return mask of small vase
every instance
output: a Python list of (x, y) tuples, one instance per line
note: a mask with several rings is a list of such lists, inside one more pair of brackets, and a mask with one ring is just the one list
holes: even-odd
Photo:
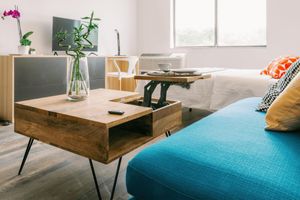
[(29, 54), (30, 46), (18, 46), (18, 54), (24, 55), (28, 55)]
[(68, 62), (67, 77), (67, 95), (69, 100), (72, 101), (80, 101), (85, 99), (88, 97), (90, 88), (89, 75), (87, 58), (86, 57), (80, 58), (76, 57), (72, 57), (70, 61)]

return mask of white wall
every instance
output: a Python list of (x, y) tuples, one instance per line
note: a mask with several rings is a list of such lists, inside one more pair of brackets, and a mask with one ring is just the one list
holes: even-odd
[[(116, 53), (116, 36), (114, 30), (115, 28), (119, 29), (121, 36), (121, 43), (122, 53), (131, 55), (136, 54), (137, 48), (137, 15), (136, 17), (137, 12), (136, 8), (137, 4), (136, 0), (54, 0), (0, 0), (0, 10), (1, 15), (5, 9), (12, 9), (14, 5), (18, 5), (22, 15), (21, 20), (23, 32), (34, 31), (34, 35), (32, 37), (32, 47), (36, 48), (38, 54), (51, 54), (52, 38), (52, 17), (55, 16), (76, 19), (89, 15), (94, 10), (96, 16), (102, 19), (100, 25), (99, 36), (100, 54), (107, 55), (112, 55)], [(4, 19), (4, 21), (0, 19), (0, 54), (17, 53), (18, 40), (19, 40), (16, 22), (17, 21), (11, 18)]]
[[(187, 48), (185, 49), (181, 48), (171, 49), (170, 46), (170, 15), (170, 0), (138, 0), (138, 47), (139, 53), (148, 52), (186, 52), (188, 66), (195, 67), (216, 67), (239, 68), (262, 68), (266, 66), (270, 60), (281, 55), (300, 55), (300, 25), (299, 14), (300, 1), (296, 0), (267, 0), (267, 35), (268, 47), (233, 47)], [(252, 14), (256, 14), (254, 10)]]
[[(99, 37), (100, 53), (104, 55), (116, 54), (116, 43), (114, 29), (118, 28), (121, 33), (122, 52), (125, 54), (134, 54), (146, 52), (187, 52), (187, 56), (188, 66), (211, 67), (256, 68), (263, 68), (272, 58), (282, 55), (299, 55), (300, 45), (300, 22), (298, 14), (298, 9), (300, 6), (300, 1), (294, 0), (268, 0), (268, 17), (267, 21), (268, 39), (268, 45), (266, 48), (262, 47), (235, 47), (203, 48), (171, 49), (170, 46), (170, 0), (63, 0), (51, 0), (47, 1), (37, 0), (5, 0), (0, 2), (0, 13), (5, 9), (13, 8), (14, 5), (18, 5), (22, 14), (22, 22), (23, 32), (31, 30), (35, 32), (32, 38), (33, 42), (32, 46), (37, 49), (39, 54), (51, 54), (52, 22), (52, 16), (59, 16), (69, 18), (77, 18), (89, 14), (93, 9), (97, 16), (102, 18)], [(12, 19), (7, 19), (3, 21), (0, 19), (0, 54), (17, 53), (18, 37), (16, 22)]]

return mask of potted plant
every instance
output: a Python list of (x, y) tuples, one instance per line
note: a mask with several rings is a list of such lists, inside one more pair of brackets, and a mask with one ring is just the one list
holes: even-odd
[[(94, 17), (94, 12), (92, 12), (90, 17), (86, 17), (82, 18), (82, 22), (79, 27), (74, 27), (73, 32), (69, 33), (66, 31), (59, 31), (56, 35), (58, 42), (58, 46), (66, 48), (66, 54), (70, 56), (71, 60), (68, 62), (67, 85), (67, 95), (69, 100), (74, 101), (78, 101), (86, 99), (88, 97), (90, 88), (89, 78), (88, 65), (86, 54), (85, 55), (84, 50), (88, 48), (93, 48), (94, 44), (88, 39), (91, 32), (94, 30), (98, 29), (98, 25), (94, 22), (101, 20)], [(65, 43), (68, 38), (72, 38), (74, 45), (69, 45)]]
[(33, 32), (29, 32), (23, 35), (22, 33), (21, 24), (20, 20), (21, 14), (19, 11), (17, 6), (16, 5), (14, 10), (12, 10), (4, 11), (2, 16), (0, 17), (4, 20), (7, 17), (11, 17), (17, 20), (18, 30), (20, 41), (19, 39), (20, 45), (18, 48), (19, 54), (29, 54), (29, 50), (30, 48), (31, 42), (28, 38), (29, 36), (33, 34)]
[(23, 35), (20, 41), (20, 46), (18, 46), (19, 55), (20, 54), (29, 54), (30, 48), (31, 43), (32, 43), (28, 38), (29, 36), (33, 34), (33, 32), (31, 31)]

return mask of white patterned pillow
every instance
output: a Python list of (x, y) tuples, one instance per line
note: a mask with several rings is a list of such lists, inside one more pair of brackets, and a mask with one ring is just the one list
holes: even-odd
[(258, 111), (267, 112), (267, 111), (271, 105), (275, 100), (284, 90), (291, 81), (298, 73), (300, 70), (300, 59), (299, 59), (289, 68), (285, 75), (270, 87), (267, 92), (263, 98), (261, 103), (258, 106), (256, 110)]

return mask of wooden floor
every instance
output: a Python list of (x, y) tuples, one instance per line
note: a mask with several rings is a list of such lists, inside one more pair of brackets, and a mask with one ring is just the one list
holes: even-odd
[[(35, 141), (29, 155), (21, 176), (16, 176), (28, 141), (28, 138), (13, 132), (13, 126), (3, 127), (0, 126), (0, 200), (45, 200), (55, 199), (72, 200), (96, 200), (97, 196), (89, 164), (88, 159), (48, 145)], [(104, 165), (94, 161), (94, 165), (103, 199), (109, 199), (110, 193), (114, 178), (117, 163), (116, 161), (108, 165)], [(122, 163), (114, 200), (127, 200), (129, 196), (126, 190), (125, 179), (125, 172), (128, 161), (139, 151), (149, 145), (148, 144), (123, 157)], [(189, 112), (188, 109), (183, 109), (183, 127), (208, 115), (210, 113), (204, 111), (196, 110)], [(156, 140), (166, 139), (161, 137)]]

